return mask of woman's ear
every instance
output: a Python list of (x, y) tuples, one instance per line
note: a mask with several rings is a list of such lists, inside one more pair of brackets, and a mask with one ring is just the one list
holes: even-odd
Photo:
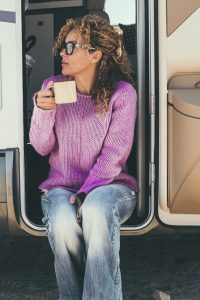
[(95, 50), (95, 51), (90, 53), (91, 61), (91, 63), (98, 63), (100, 60), (102, 56), (102, 52), (99, 50)]

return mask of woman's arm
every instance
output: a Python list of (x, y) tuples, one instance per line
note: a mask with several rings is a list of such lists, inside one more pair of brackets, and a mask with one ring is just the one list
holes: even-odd
[[(31, 121), (31, 125), (29, 135), (31, 145), (32, 145), (39, 154), (43, 156), (47, 155), (53, 150), (56, 145), (56, 138), (54, 130), (55, 116), (56, 112), (56, 108), (50, 109), (42, 109), (38, 107), (36, 103), (36, 99), (34, 99), (34, 108), (32, 117)], [(41, 89), (41, 91), (45, 90), (52, 81), (51, 77), (43, 82)], [(38, 97), (36, 93), (34, 98)]]
[(78, 193), (82, 192), (87, 193), (96, 187), (108, 184), (113, 181), (116, 176), (119, 175), (128, 158), (132, 147), (133, 141), (135, 124), (136, 114), (136, 104), (137, 96), (135, 91), (133, 87), (128, 84), (125, 88), (117, 97), (114, 102), (112, 116), (110, 126), (103, 145), (102, 150), (95, 164), (91, 170), (88, 177), (82, 186), (79, 190)]

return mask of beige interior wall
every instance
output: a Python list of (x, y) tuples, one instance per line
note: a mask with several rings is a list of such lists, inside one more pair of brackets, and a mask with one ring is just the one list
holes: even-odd
[[(168, 36), (167, 11), (169, 8), (169, 4), (174, 4), (179, 2), (179, 10), (183, 13), (182, 5), (186, 2), (181, 0), (179, 1), (175, 0), (167, 1), (158, 1), (159, 9), (159, 173), (158, 177), (159, 185), (159, 203), (158, 210), (159, 216), (162, 222), (171, 225), (200, 225), (200, 221), (199, 214), (175, 214), (170, 213), (169, 207), (167, 205), (167, 124), (167, 84), (169, 79), (174, 73), (199, 72), (200, 70), (200, 41), (199, 36), (200, 14), (200, 6), (189, 14), (188, 18), (182, 19), (184, 21), (177, 25), (175, 30)], [(191, 0), (187, 0), (187, 5)]]
[(179, 72), (196, 72), (200, 71), (200, 37), (199, 39), (200, 33), (199, 29), (200, 27), (200, 8), (199, 8), (183, 23), (168, 37), (166, 41), (167, 53), (167, 68), (168, 78), (173, 74)]
[(167, 34), (168, 36), (172, 34), (191, 14), (197, 9), (200, 7), (200, 0), (167, 0)]

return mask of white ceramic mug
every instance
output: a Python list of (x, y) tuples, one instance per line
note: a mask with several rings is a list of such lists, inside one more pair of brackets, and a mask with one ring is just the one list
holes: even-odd
[(77, 101), (76, 83), (73, 79), (72, 81), (68, 81), (54, 82), (53, 86), (54, 90), (55, 100), (56, 104), (72, 103)]

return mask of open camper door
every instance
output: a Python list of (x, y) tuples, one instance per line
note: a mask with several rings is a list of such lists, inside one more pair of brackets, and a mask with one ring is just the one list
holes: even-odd
[(24, 179), (24, 146), (23, 103), (23, 75), (22, 34), (22, 5), (22, 1), (7, 0), (5, 1), (0, 1), (0, 234), (6, 234), (13, 235), (22, 234), (21, 228), (31, 233), (35, 232), (34, 227), (26, 218), (25, 209), (24, 192), (25, 188)]
[(159, 114), (159, 120), (157, 123), (159, 130), (159, 147), (158, 151), (159, 155), (158, 186), (158, 215), (161, 221), (167, 225), (188, 226), (200, 226), (200, 141), (199, 137), (200, 127), (200, 42), (199, 35), (200, 13), (200, 0), (195, 0), (191, 1), (185, 0), (168, 0), (166, 1), (158, 1), (158, 22), (159, 26), (158, 30), (159, 40), (159, 104), (157, 103)]

